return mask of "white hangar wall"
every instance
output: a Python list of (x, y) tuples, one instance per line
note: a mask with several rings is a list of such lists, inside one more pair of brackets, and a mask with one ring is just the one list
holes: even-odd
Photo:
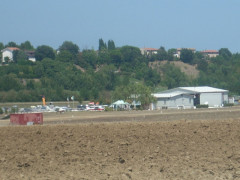
[(200, 96), (200, 104), (208, 104), (209, 107), (219, 107), (223, 105), (224, 103), (228, 103), (228, 94), (226, 93), (201, 93)]
[(223, 103), (222, 93), (201, 93), (200, 98), (200, 104), (206, 104), (211, 107), (221, 106), (223, 104), (222, 101)]
[(193, 96), (189, 95), (186, 95), (182, 94), (184, 95), (173, 96), (175, 97), (163, 98), (157, 98), (157, 102), (155, 106), (157, 109), (162, 108), (166, 108), (164, 107), (171, 108), (193, 108), (194, 106), (194, 101)]

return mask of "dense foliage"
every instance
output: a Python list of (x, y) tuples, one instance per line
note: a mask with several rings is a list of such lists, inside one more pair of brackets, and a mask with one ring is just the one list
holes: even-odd
[[(15, 101), (40, 101), (43, 94), (48, 101), (53, 101), (66, 100), (67, 97), (74, 96), (77, 101), (90, 100), (98, 101), (102, 103), (109, 103), (120, 98), (127, 100), (131, 96), (131, 92), (135, 91), (142, 96), (137, 97), (146, 105), (151, 99), (150, 95), (155, 90), (159, 88), (172, 88), (180, 86), (197, 85), (205, 85), (227, 89), (236, 94), (240, 94), (240, 55), (231, 53), (226, 47), (219, 50), (220, 55), (215, 58), (210, 58), (203, 56), (200, 52), (193, 53), (187, 50), (183, 50), (181, 58), (177, 59), (174, 55), (176, 49), (169, 49), (167, 52), (164, 47), (159, 48), (158, 53), (150, 55), (142, 55), (139, 48), (131, 46), (115, 47), (114, 41), (110, 40), (106, 44), (101, 38), (99, 41), (99, 50), (87, 49), (80, 51), (78, 46), (70, 41), (66, 41), (56, 50), (49, 46), (43, 45), (39, 46), (35, 49), (28, 40), (20, 45), (10, 41), (7, 45), (0, 43), (0, 50), (10, 46), (20, 48), (20, 50), (14, 53), (14, 61), (0, 66), (0, 102)], [(164, 65), (160, 68), (150, 67), (148, 62), (159, 62), (164, 60), (173, 61), (182, 61), (189, 64), (197, 66), (200, 73), (197, 79), (191, 79), (177, 67), (172, 64), (168, 63)], [(28, 61), (24, 53), (27, 50), (35, 50), (36, 62)]]

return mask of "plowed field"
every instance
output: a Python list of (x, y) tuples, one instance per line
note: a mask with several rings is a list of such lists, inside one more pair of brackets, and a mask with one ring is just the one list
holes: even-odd
[(240, 179), (240, 110), (237, 108), (227, 109), (200, 110), (158, 111), (120, 112), (96, 112), (92, 113), (86, 112), (58, 114), (44, 114), (44, 125), (40, 126), (7, 126), (8, 122), (4, 120), (0, 120), (0, 166), (0, 180), (31, 179), (47, 179), (51, 180), (66, 179), (135, 179), (139, 180), (144, 179), (222, 179)]

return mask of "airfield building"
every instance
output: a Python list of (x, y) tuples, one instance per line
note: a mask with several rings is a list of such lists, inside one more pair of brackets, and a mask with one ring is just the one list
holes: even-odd
[(225, 104), (223, 103), (228, 103), (228, 90), (220, 89), (206, 86), (203, 86), (199, 87), (180, 87), (172, 89), (167, 90), (162, 92), (153, 94), (153, 95), (157, 100), (153, 105), (153, 109), (158, 109), (177, 108), (181, 108), (185, 109), (190, 108), (194, 108), (198, 105), (208, 105), (208, 107), (221, 107)]

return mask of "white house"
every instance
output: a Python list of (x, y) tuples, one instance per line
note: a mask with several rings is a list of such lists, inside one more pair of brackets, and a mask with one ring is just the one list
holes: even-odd
[(1, 49), (2, 55), (2, 62), (4, 63), (6, 59), (7, 57), (10, 62), (13, 61), (13, 52), (19, 50), (19, 48), (15, 47), (8, 47), (6, 48), (2, 50)]
[(228, 90), (220, 89), (206, 86), (202, 86), (200, 87), (180, 87), (172, 89), (158, 93), (153, 94), (153, 95), (157, 100), (155, 104), (154, 102), (154, 109), (173, 108), (193, 108), (197, 105), (207, 105), (210, 107), (222, 107), (224, 103), (228, 103)]
[(219, 51), (215, 50), (205, 50), (200, 52), (205, 56), (207, 56), (211, 58), (213, 57), (217, 57), (219, 55)]
[[(7, 57), (9, 62), (13, 61), (13, 52), (16, 51), (20, 50), (19, 48), (15, 47), (8, 47), (6, 48), (1, 51), (2, 53), (2, 60), (3, 64), (6, 60)], [(24, 53), (25, 53), (27, 58), (29, 61), (36, 62), (35, 55), (35, 51), (33, 51), (25, 50)]]

